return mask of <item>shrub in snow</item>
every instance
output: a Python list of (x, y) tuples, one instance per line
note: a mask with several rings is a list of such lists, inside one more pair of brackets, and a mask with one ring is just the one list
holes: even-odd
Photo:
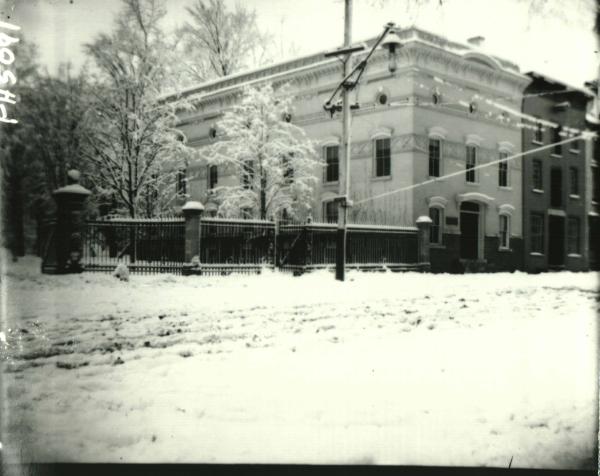
[(116, 277), (122, 281), (128, 281), (129, 279), (129, 270), (127, 266), (123, 263), (119, 263), (113, 272), (113, 276)]

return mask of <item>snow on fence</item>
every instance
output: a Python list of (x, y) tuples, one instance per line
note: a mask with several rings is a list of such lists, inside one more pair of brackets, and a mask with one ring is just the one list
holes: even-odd
[[(193, 260), (192, 274), (260, 273), (265, 268), (274, 268), (301, 273), (313, 269), (335, 266), (337, 224), (327, 223), (276, 223), (272, 221), (239, 219), (201, 218), (200, 223), (199, 243), (195, 245), (199, 253)], [(83, 226), (81, 263), (86, 271), (112, 272), (120, 261), (127, 264), (132, 272), (147, 273), (182, 273), (183, 267), (191, 265), (186, 258), (186, 220), (181, 218), (144, 219), (113, 218), (85, 222)], [(347, 229), (347, 268), (406, 270), (420, 267), (418, 228), (359, 224), (350, 224)], [(42, 243), (43, 271), (48, 273), (52, 266), (54, 223), (49, 223), (43, 230)]]

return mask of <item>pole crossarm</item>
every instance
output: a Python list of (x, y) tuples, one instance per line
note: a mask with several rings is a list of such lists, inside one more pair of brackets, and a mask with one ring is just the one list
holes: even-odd
[[(351, 91), (357, 86), (370, 58), (388, 33), (391, 30), (396, 27), (394, 23), (391, 22), (386, 24), (382, 33), (377, 39), (365, 58), (356, 65), (342, 80), (338, 85), (328, 100), (324, 103), (324, 109), (333, 113), (338, 109), (336, 105), (332, 103), (336, 95), (343, 89), (347, 91)], [(334, 55), (338, 53), (347, 55), (343, 63), (350, 61), (351, 56), (355, 49), (356, 48), (342, 49), (338, 52), (326, 53), (326, 57)], [(354, 81), (350, 81), (350, 79), (358, 70), (358, 75)]]

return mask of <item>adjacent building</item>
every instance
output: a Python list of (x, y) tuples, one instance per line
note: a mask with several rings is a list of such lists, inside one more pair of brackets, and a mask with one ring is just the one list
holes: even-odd
[[(351, 157), (351, 199), (357, 204), (351, 211), (352, 221), (396, 225), (413, 225), (419, 216), (429, 215), (433, 222), (431, 230), (431, 263), (433, 271), (446, 271), (460, 265), (492, 270), (521, 269), (523, 260), (522, 205), (522, 163), (520, 157), (512, 157), (523, 149), (520, 118), (510, 112), (521, 110), (523, 91), (532, 79), (520, 73), (516, 64), (483, 53), (474, 45), (457, 43), (416, 28), (399, 31), (402, 44), (396, 74), (389, 73), (386, 55), (381, 50), (371, 58), (360, 87), (354, 95)], [(195, 100), (196, 111), (182, 113), (180, 126), (189, 144), (198, 148), (217, 140), (215, 126), (222, 114), (237, 101), (243, 86), (269, 81), (276, 86), (288, 83), (295, 97), (295, 111), (287, 119), (304, 128), (310, 138), (316, 141), (325, 164), (323, 170), (314, 170), (319, 179), (312, 206), (312, 216), (314, 221), (335, 221), (338, 213), (333, 200), (339, 193), (341, 117), (324, 112), (323, 106), (342, 77), (340, 61), (317, 54), (209, 82), (182, 92)], [(194, 200), (203, 201), (209, 213), (215, 213), (216, 205), (211, 202), (211, 188), (241, 180), (228, 171), (198, 161), (187, 168), (188, 192)], [(483, 169), (478, 166), (492, 163)]]
[(589, 87), (595, 94), (593, 100), (588, 103), (588, 111), (586, 115), (586, 123), (588, 130), (595, 133), (595, 137), (590, 138), (587, 144), (586, 155), (586, 210), (588, 227), (587, 232), (589, 251), (589, 267), (593, 270), (600, 270), (600, 138), (600, 101), (598, 97), (598, 80), (586, 83), (586, 87)]
[(563, 144), (552, 145), (580, 135), (586, 128), (586, 109), (593, 95), (588, 91), (570, 86), (536, 73), (527, 73), (532, 80), (526, 89), (523, 104), (524, 115), (536, 117), (537, 121), (524, 121), (533, 127), (523, 127), (523, 151), (527, 153), (523, 158), (523, 222), (525, 253), (524, 258), (525, 270), (534, 272), (552, 269), (588, 270), (590, 257), (588, 216), (592, 204), (597, 204), (597, 198), (589, 201), (585, 191), (593, 189), (587, 186), (588, 176), (593, 176), (596, 166), (591, 162), (589, 141), (577, 140)]

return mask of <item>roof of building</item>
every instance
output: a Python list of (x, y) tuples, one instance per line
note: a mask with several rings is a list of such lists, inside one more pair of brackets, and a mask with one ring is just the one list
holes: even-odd
[[(253, 82), (276, 77), (280, 75), (329, 64), (337, 63), (337, 58), (324, 58), (324, 51), (292, 59), (218, 78), (185, 88), (175, 93), (170, 93), (163, 96), (165, 100), (173, 99), (177, 97), (186, 97), (211, 93), (220, 90), (234, 88)], [(456, 42), (413, 26), (397, 31), (400, 37), (405, 43), (416, 42), (440, 48), (458, 55), (477, 63), (486, 65), (491, 68), (522, 76), (517, 65), (507, 60), (487, 54), (477, 47), (463, 43)], [(377, 38), (371, 38), (355, 44), (365, 43), (368, 47), (375, 42)]]
[(586, 87), (578, 87), (565, 83), (564, 81), (558, 80), (545, 74), (540, 73), (535, 71), (531, 71), (524, 73), (530, 77), (534, 80), (541, 81), (558, 90), (564, 90), (565, 95), (569, 93), (582, 94), (588, 98), (592, 98), (595, 96), (592, 90)]

